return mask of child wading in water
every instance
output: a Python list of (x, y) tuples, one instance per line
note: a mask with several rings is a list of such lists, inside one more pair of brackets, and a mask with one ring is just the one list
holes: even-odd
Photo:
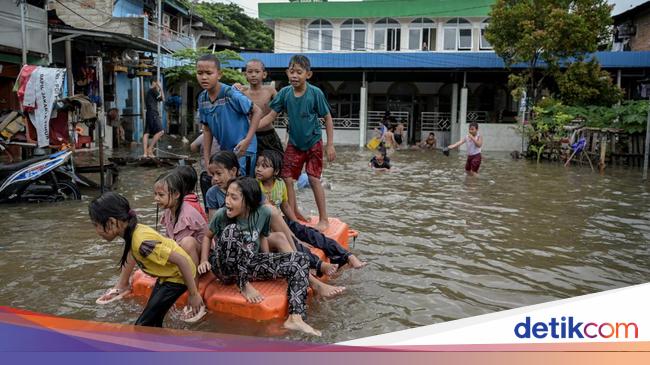
[(147, 274), (157, 278), (156, 284), (144, 310), (135, 323), (136, 325), (161, 327), (166, 314), (175, 302), (189, 288), (189, 304), (192, 310), (186, 315), (199, 317), (206, 313), (202, 299), (195, 282), (196, 267), (190, 256), (178, 245), (171, 239), (163, 237), (152, 228), (138, 223), (136, 213), (131, 209), (128, 200), (115, 192), (107, 192), (92, 201), (89, 206), (89, 214), (98, 235), (110, 242), (119, 236), (123, 238), (125, 242), (120, 264), (124, 268), (128, 257), (132, 257), (142, 269)]
[[(249, 83), (249, 88), (239, 86), (243, 94), (247, 96), (256, 105), (262, 110), (262, 116), (267, 115), (271, 110), (269, 103), (277, 94), (276, 90), (272, 86), (262, 84), (267, 77), (267, 73), (264, 64), (261, 60), (253, 59), (247, 62), (245, 72), (246, 79)], [(259, 156), (262, 151), (270, 149), (278, 152), (282, 154), (284, 153), (283, 147), (280, 139), (272, 124), (262, 127), (261, 125), (256, 132), (257, 142), (257, 155)], [(234, 86), (239, 87), (236, 83)]]
[[(186, 168), (180, 167), (158, 177), (154, 186), (154, 198), (159, 207), (164, 209), (161, 219), (161, 223), (165, 228), (167, 237), (175, 241), (191, 258), (195, 266), (199, 263), (200, 251), (203, 236), (207, 223), (202, 214), (200, 206), (196, 208), (197, 198), (192, 199), (193, 180), (196, 185), (196, 174), (191, 178), (191, 172)], [(117, 284), (97, 300), (97, 304), (106, 304), (120, 299), (129, 292), (129, 280), (136, 263), (130, 255), (123, 265)]]
[[(260, 303), (264, 298), (250, 282), (254, 280), (268, 280), (282, 277), (288, 280), (287, 292), (289, 309), (289, 318), (284, 322), (284, 327), (293, 330), (297, 330), (310, 334), (320, 336), (321, 333), (304, 322), (302, 317), (306, 315), (306, 302), (309, 283), (309, 263), (306, 255), (299, 252), (269, 253), (268, 237), (270, 232), (271, 208), (259, 205), (262, 197), (257, 180), (247, 177), (240, 177), (227, 183), (227, 193), (224, 207), (217, 211), (211, 221), (203, 242), (203, 250), (198, 270), (201, 274), (210, 270), (224, 283), (236, 283), (242, 295), (251, 303)], [(208, 256), (208, 251), (213, 237), (216, 238), (215, 247)]]
[(481, 149), (483, 142), (482, 136), (478, 134), (478, 123), (474, 122), (470, 122), (468, 129), (468, 135), (452, 145), (448, 145), (448, 149), (453, 149), (467, 142), (467, 159), (465, 167), (466, 173), (472, 176), (478, 176), (478, 171), (481, 164)]
[[(262, 128), (272, 123), (280, 112), (286, 111), (289, 118), (289, 142), (285, 151), (282, 175), (286, 183), (289, 203), (296, 213), (297, 205), (293, 181), (298, 179), (305, 165), (319, 213), (319, 221), (315, 228), (325, 232), (329, 225), (324, 190), (321, 185), (320, 180), (323, 167), (323, 149), (321, 125), (318, 117), (323, 117), (325, 121), (327, 140), (325, 151), (330, 162), (334, 161), (336, 157), (333, 141), (333, 123), (328, 104), (323, 92), (318, 88), (306, 82), (312, 75), (309, 59), (302, 55), (295, 55), (291, 59), (286, 72), (291, 85), (281, 89), (269, 105), (273, 110), (259, 121)], [(304, 217), (298, 216), (302, 221)]]
[(204, 90), (198, 97), (200, 122), (208, 127), (204, 129), (203, 136), (204, 160), (207, 165), (213, 151), (211, 147), (213, 136), (217, 139), (222, 150), (235, 152), (240, 159), (240, 164), (244, 175), (252, 174), (255, 164), (257, 148), (257, 143), (255, 133), (258, 127), (261, 116), (261, 110), (239, 91), (234, 88), (218, 81), (221, 77), (220, 61), (213, 54), (200, 56), (197, 62), (197, 81)]

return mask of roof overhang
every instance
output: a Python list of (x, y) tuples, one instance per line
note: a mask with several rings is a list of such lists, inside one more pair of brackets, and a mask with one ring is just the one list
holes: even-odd
[(53, 37), (52, 43), (54, 44), (68, 39), (92, 41), (96, 41), (122, 48), (128, 48), (141, 51), (156, 52), (157, 50), (157, 44), (153, 42), (137, 37), (125, 34), (102, 31), (81, 29), (66, 27), (50, 26), (50, 32), (52, 33)]

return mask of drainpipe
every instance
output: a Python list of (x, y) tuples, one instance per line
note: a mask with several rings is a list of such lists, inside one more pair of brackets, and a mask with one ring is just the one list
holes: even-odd
[(27, 63), (27, 37), (26, 32), (25, 15), (26, 11), (25, 0), (21, 0), (20, 3), (19, 7), (21, 22), (21, 26), (22, 48), (22, 65), (26, 65)]

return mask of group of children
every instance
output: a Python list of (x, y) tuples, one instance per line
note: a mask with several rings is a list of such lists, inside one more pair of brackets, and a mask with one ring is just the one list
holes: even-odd
[[(319, 296), (328, 297), (344, 292), (345, 287), (327, 285), (317, 278), (322, 275), (332, 275), (345, 264), (360, 269), (365, 263), (322, 233), (328, 226), (324, 192), (321, 182), (323, 149), (331, 162), (336, 156), (333, 144), (333, 125), (327, 102), (322, 92), (306, 81), (311, 77), (310, 62), (305, 56), (292, 56), (287, 72), (290, 85), (277, 92), (261, 83), (267, 75), (260, 60), (248, 61), (246, 75), (250, 85), (243, 93), (236, 88), (220, 82), (221, 73), (219, 61), (214, 55), (204, 55), (197, 62), (197, 80), (204, 90), (199, 96), (199, 113), (203, 126), (203, 161), (207, 171), (201, 177), (202, 184), (208, 180), (212, 186), (205, 191), (204, 209), (193, 189), (199, 179), (192, 167), (179, 167), (159, 177), (154, 186), (154, 198), (159, 207), (164, 209), (161, 221), (166, 237), (139, 223), (126, 198), (109, 191), (91, 202), (89, 212), (98, 234), (109, 241), (119, 236), (125, 239), (119, 283), (98, 299), (98, 303), (107, 303), (122, 297), (129, 292), (129, 278), (136, 263), (146, 273), (158, 279), (145, 309), (135, 324), (161, 327), (163, 319), (180, 295), (189, 290), (189, 305), (180, 318), (189, 322), (198, 321), (206, 312), (197, 288), (197, 276), (211, 270), (224, 284), (236, 283), (242, 295), (251, 303), (260, 303), (264, 298), (250, 281), (285, 278), (288, 282), (289, 317), (284, 324), (286, 328), (317, 335), (321, 333), (304, 322), (307, 288), (311, 287)], [(301, 173), (305, 166), (320, 214), (315, 229), (301, 223), (304, 219), (298, 211), (293, 183)], [(289, 142), (285, 151), (272, 124), (279, 112), (286, 112), (289, 117)], [(322, 249), (331, 262), (324, 262), (310, 252), (310, 246)], [(323, 147), (319, 117), (325, 118), (327, 141)], [(220, 151), (213, 153), (213, 138), (218, 143)]]
[[(463, 144), (467, 143), (467, 158), (465, 166), (465, 170), (468, 175), (477, 176), (481, 163), (481, 148), (483, 144), (483, 138), (478, 132), (478, 123), (472, 121), (468, 127), (468, 134), (457, 142), (443, 148), (443, 154), (448, 155), (450, 150), (458, 147)], [(374, 155), (369, 162), (367, 166), (376, 171), (389, 171), (391, 167), (389, 152), (392, 152), (395, 144), (395, 139), (392, 132), (396, 127), (382, 124), (382, 128), (378, 131), (380, 135), (380, 143)], [(421, 150), (436, 150), (437, 142), (435, 134), (431, 131), (426, 139), (416, 145), (412, 146), (412, 149)]]

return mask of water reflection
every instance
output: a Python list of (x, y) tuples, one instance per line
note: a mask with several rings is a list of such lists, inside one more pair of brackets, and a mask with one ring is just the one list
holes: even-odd
[[(585, 168), (564, 169), (560, 166), (511, 160), (507, 154), (486, 154), (479, 178), (467, 178), (463, 172), (464, 156), (400, 150), (392, 159), (399, 172), (375, 173), (366, 169), (370, 152), (339, 148), (337, 162), (325, 168), (325, 177), (333, 186), (327, 193), (328, 210), (362, 233), (353, 250), (371, 264), (361, 271), (344, 271), (334, 282), (348, 287), (348, 293), (336, 299), (310, 302), (309, 322), (324, 332), (323, 342), (336, 342), (625, 286), (649, 281), (650, 195), (637, 170), (610, 170), (603, 177)], [(117, 279), (121, 243), (107, 243), (97, 237), (87, 217), (88, 195), (80, 202), (3, 206), (4, 219), (0, 223), (2, 238), (0, 245), (0, 304), (75, 318), (124, 323), (133, 322), (140, 313), (143, 299), (132, 299), (105, 306), (94, 305), (94, 300)], [(156, 212), (150, 187), (161, 169), (130, 167), (121, 169), (118, 191), (128, 197), (144, 223), (155, 226)], [(282, 331), (281, 321), (259, 323), (213, 313), (197, 326), (171, 320), (166, 323), (171, 327), (262, 336), (284, 336), (301, 340), (302, 336)], [(311, 191), (297, 193), (305, 212), (317, 213)]]

